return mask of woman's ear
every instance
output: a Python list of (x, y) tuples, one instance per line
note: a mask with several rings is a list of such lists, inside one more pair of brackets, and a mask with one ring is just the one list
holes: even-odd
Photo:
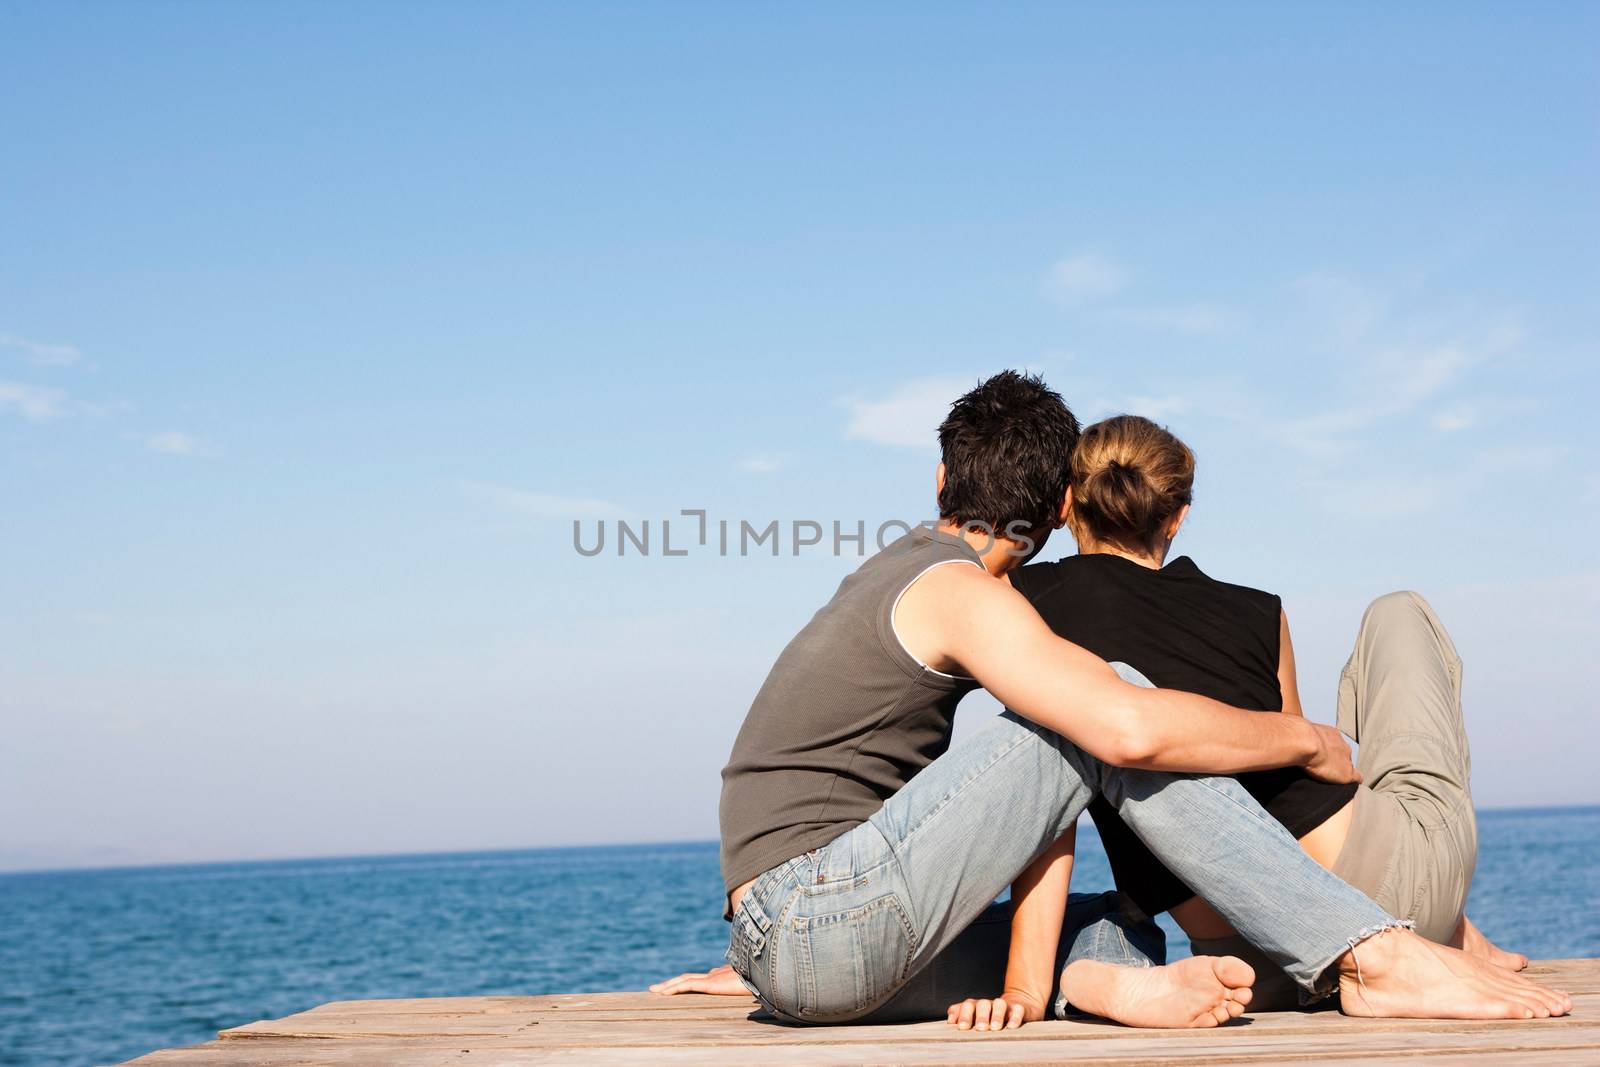
[(1191, 505), (1185, 504), (1170, 521), (1166, 534), (1166, 539), (1170, 543), (1174, 540), (1189, 514)]

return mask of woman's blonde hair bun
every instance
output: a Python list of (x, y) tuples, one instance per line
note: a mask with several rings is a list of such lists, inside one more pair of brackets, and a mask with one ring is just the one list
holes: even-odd
[(1147, 418), (1121, 414), (1089, 426), (1083, 432), (1071, 459), (1072, 509), (1068, 520), (1076, 537), (1140, 552), (1154, 551), (1163, 539), (1165, 526), (1180, 509), (1191, 502), (1196, 459), (1191, 449), (1172, 433)]

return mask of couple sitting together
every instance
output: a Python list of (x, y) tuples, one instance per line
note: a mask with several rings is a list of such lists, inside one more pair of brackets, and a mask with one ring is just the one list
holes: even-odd
[[(722, 776), (721, 856), (731, 934), (727, 966), (657, 984), (656, 992), (753, 993), (776, 1018), (801, 1025), (945, 1019), (963, 1029), (996, 1030), (1077, 1011), (1140, 1027), (1213, 1027), (1243, 1013), (1337, 999), (1345, 1014), (1381, 1017), (1531, 1019), (1568, 1013), (1572, 1000), (1517, 973), (1528, 961), (1491, 945), (1464, 914), (1477, 851), (1458, 657), (1438, 617), (1416, 593), (1387, 594), (1368, 608), (1338, 687), (1338, 730), (1303, 718), (1287, 621), (1276, 595), (1211, 579), (1189, 557), (1166, 558), (1190, 508), (1195, 456), (1178, 438), (1148, 420), (1122, 415), (1081, 430), (1061, 398), (1036, 378), (1005, 371), (958, 399), (939, 430), (938, 526), (917, 528), (862, 564), (785, 648), (753, 703)], [(1113, 866), (1118, 892), (1069, 897), (1076, 821), (1089, 809)], [(952, 715), (961, 698), (981, 685), (1008, 708), (991, 726), (951, 748)], [(1190, 935), (1196, 956), (1165, 967), (1165, 937), (1151, 917), (1165, 911)], [(1064, 524), (1080, 552), (1054, 563), (1023, 565)]]

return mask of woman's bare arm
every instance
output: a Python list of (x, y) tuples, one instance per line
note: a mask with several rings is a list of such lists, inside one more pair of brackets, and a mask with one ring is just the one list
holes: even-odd
[(1018, 1028), (1026, 1022), (1044, 1020), (1056, 981), (1055, 964), (1067, 905), (1076, 836), (1075, 826), (1032, 862), (1016, 880), (1012, 888), (1012, 919), (1009, 955), (1003, 993), (1000, 998), (970, 999), (951, 1005), (946, 1020), (960, 1029), (994, 1030)]
[(1303, 710), (1298, 691), (1294, 652), (1286, 614), (1280, 610), (1280, 646), (1278, 674), (1282, 699), (1282, 713), (1303, 717)]

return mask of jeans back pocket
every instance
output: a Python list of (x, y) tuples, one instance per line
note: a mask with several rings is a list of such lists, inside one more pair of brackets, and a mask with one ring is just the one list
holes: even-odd
[(897, 894), (889, 893), (855, 907), (791, 920), (794, 926), (799, 1015), (814, 1021), (845, 1020), (862, 1014), (888, 998), (905, 980), (915, 946), (914, 928)]

